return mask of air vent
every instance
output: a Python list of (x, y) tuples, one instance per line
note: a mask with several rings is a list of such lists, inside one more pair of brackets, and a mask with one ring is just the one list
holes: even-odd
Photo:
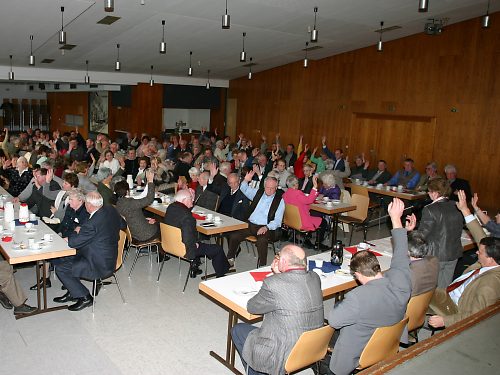
[(54, 84), (54, 90), (59, 90), (60, 88), (60, 84)]
[(63, 50), (71, 50), (75, 48), (77, 46), (75, 45), (69, 44), (65, 44), (58, 49)]
[(44, 64), (49, 64), (55, 61), (54, 59), (44, 59), (40, 62)]
[(304, 51), (312, 51), (324, 48), (321, 46), (313, 46), (311, 47), (310, 47), (302, 49)]
[(374, 32), (379, 33), (383, 33), (399, 29), (403, 28), (400, 26), (394, 25), (396, 26), (392, 26), (381, 29), (374, 30)]
[(90, 86), (88, 87), (92, 88), (96, 88), (100, 87), (96, 84), (90, 84)]
[(107, 16), (102, 19), (98, 21), (97, 20), (97, 24), (111, 25), (112, 24), (120, 19), (121, 19), (121, 17), (111, 16)]

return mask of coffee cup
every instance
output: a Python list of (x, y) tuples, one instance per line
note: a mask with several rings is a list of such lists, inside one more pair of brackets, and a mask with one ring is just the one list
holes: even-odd
[(217, 223), (222, 221), (221, 217), (219, 216), (215, 216), (214, 218), (214, 222), (216, 222)]
[(382, 189), (383, 188), (383, 184), (380, 183), (376, 185), (377, 190), (378, 189)]
[(328, 202), (330, 199), (327, 197), (323, 197), (323, 201), (326, 202)]
[(33, 228), (34, 224), (30, 222), (26, 223), (25, 226), (26, 230), (31, 230)]
[(330, 207), (333, 206), (333, 202), (332, 201), (328, 201), (327, 203), (326, 201), (326, 206)]
[(391, 190), (391, 187), (390, 186), (386, 186), (386, 190), (389, 191)]
[(358, 184), (360, 184), (360, 179), (355, 179), (355, 183)]
[(152, 204), (153, 206), (157, 206), (159, 204), (157, 200), (153, 200)]
[(390, 189), (392, 189), (392, 191), (396, 191), (397, 189), (398, 188), (394, 186)]
[(365, 250), (369, 249), (369, 245), (363, 242), (362, 242), (357, 245), (358, 252), (359, 251)]
[(53, 235), (49, 233), (45, 233), (47, 234), (44, 234), (44, 241), (52, 242), (53, 240)]
[(28, 246), (30, 249), (34, 249), (35, 247), (35, 239), (31, 238), (29, 239), (28, 240)]
[(212, 221), (213, 219), (213, 214), (209, 213), (207, 215), (206, 213), (206, 218), (208, 221)]
[(36, 221), (37, 219), (37, 218), (36, 214), (30, 213), (29, 218), (30, 221)]
[(323, 264), (324, 261), (322, 260), (315, 260), (316, 267), (318, 268), (322, 268)]

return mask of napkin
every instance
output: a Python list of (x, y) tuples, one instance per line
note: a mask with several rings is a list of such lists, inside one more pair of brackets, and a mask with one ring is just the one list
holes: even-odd
[(192, 213), (192, 216), (197, 220), (205, 220), (206, 218), (206, 216), (201, 215), (194, 213)]
[[(20, 223), (19, 219), (15, 219), (15, 225), (18, 226), (23, 226), (27, 223)], [(35, 225), (38, 225), (38, 220), (33, 220), (35, 221), (28, 221), (31, 223)]]
[(269, 275), (273, 273), (269, 271), (257, 271), (255, 272), (250, 272), (250, 274), (254, 279), (257, 282), (262, 281)]
[(11, 242), (13, 238), (12, 236), (3, 236), (2, 239), (3, 242)]
[[(321, 269), (323, 273), (330, 273), (340, 269), (340, 266), (333, 265), (328, 261), (324, 261), (322, 267), (319, 269)], [(309, 270), (313, 270), (314, 268), (318, 268), (314, 260), (309, 260), (308, 263), (308, 268)]]
[[(349, 247), (345, 247), (344, 249), (354, 255), (354, 254), (358, 252), (358, 250), (356, 246), (353, 246)], [(383, 255), (370, 249), (368, 249), (373, 255), (377, 256), (381, 256)]]

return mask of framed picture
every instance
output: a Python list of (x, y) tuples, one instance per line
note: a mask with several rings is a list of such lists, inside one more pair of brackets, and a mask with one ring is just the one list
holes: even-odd
[(101, 133), (108, 134), (108, 91), (96, 91), (89, 93), (89, 131), (93, 133)]

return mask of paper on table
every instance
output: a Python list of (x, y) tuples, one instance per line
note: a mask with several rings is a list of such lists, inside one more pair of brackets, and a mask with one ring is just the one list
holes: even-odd
[[(355, 246), (350, 246), (352, 247), (348, 247), (344, 248), (345, 250), (354, 255), (354, 254), (358, 252), (357, 247)], [(377, 256), (381, 256), (383, 255), (379, 253), (370, 249), (368, 249), (373, 255)]]
[(255, 272), (250, 272), (250, 274), (254, 279), (257, 282), (262, 281), (268, 276), (271, 274), (272, 274), (272, 272), (266, 271), (253, 271)]

